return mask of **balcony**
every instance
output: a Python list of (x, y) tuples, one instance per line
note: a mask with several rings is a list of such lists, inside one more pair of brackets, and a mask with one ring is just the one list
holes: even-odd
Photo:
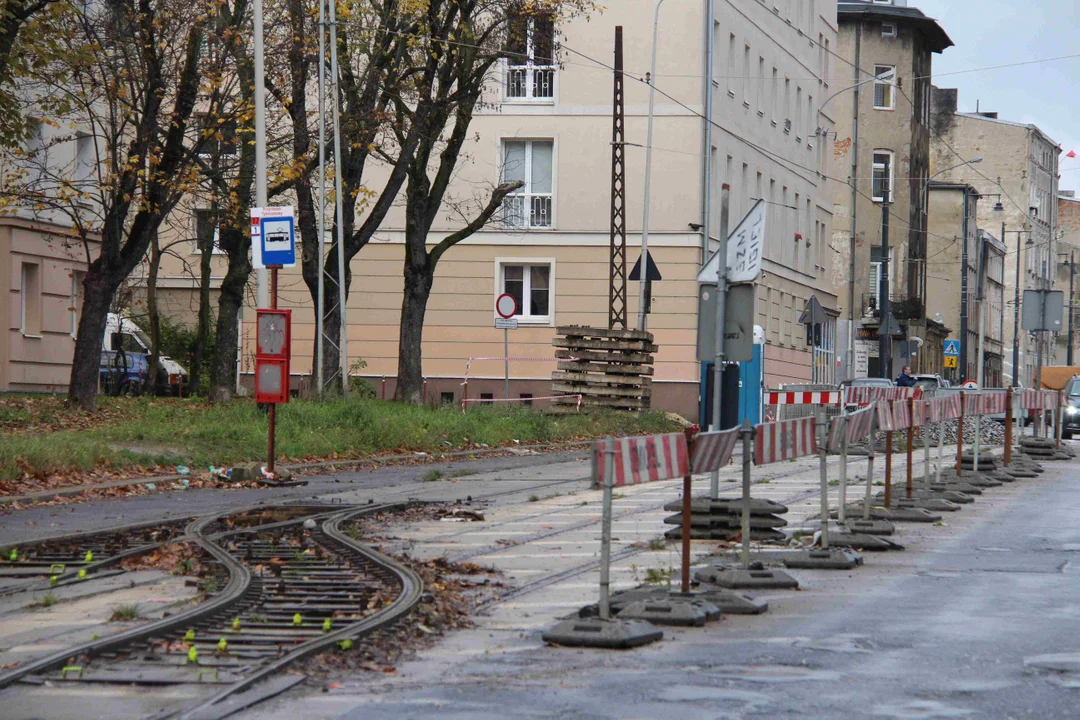
[[(924, 306), (921, 298), (913, 298), (897, 295), (890, 295), (890, 309), (895, 319), (900, 322), (915, 320), (920, 320), (924, 315)], [(862, 295), (863, 318), (880, 318), (880, 311), (878, 300), (878, 293), (868, 293)]]
[(553, 196), (549, 194), (519, 194), (506, 197), (503, 203), (503, 224), (508, 227), (525, 229), (538, 228), (548, 228), (552, 227)]
[(507, 67), (504, 90), (505, 98), (509, 100), (532, 100), (549, 101), (554, 99), (554, 92), (555, 66), (523, 65), (512, 65)]

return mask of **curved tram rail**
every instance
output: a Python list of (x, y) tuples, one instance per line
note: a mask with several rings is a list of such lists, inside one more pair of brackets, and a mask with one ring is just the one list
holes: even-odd
[[(179, 536), (201, 547), (220, 590), (190, 610), (98, 640), (72, 647), (0, 675), (0, 689), (30, 676), (51, 681), (59, 687), (82, 683), (119, 683), (140, 686), (198, 685), (199, 699), (173, 700), (153, 718), (223, 718), (283, 691), (303, 680), (303, 676), (279, 674), (287, 665), (342, 643), (347, 645), (401, 618), (420, 601), (424, 583), (414, 571), (354, 540), (343, 532), (342, 525), (361, 516), (406, 507), (410, 502), (339, 509), (256, 526), (225, 529), (221, 520), (237, 511), (192, 521)], [(217, 690), (204, 695), (207, 685)]]

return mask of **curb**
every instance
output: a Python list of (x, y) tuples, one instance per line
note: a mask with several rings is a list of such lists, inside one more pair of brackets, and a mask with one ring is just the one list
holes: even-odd
[[(403, 461), (420, 459), (433, 462), (453, 458), (506, 453), (511, 449), (551, 451), (589, 445), (592, 440), (529, 445), (519, 445), (450, 452), (437, 454), (419, 453), (377, 456), (366, 458), (285, 465), (280, 466), (291, 471), (325, 468), (338, 468), (374, 464), (392, 464)], [(188, 475), (173, 474), (148, 476), (107, 482), (98, 484), (65, 487), (54, 490), (40, 491), (24, 495), (0, 497), (0, 507), (11, 505), (15, 503), (29, 503), (61, 497), (74, 497), (90, 491), (155, 483), (173, 482), (192, 477)], [(307, 484), (307, 479), (284, 484), (262, 483), (266, 487), (291, 487)]]

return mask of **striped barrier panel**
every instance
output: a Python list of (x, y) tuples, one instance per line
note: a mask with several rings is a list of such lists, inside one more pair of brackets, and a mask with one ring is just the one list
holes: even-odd
[(907, 429), (911, 424), (912, 420), (910, 410), (906, 402), (883, 402), (876, 405), (877, 409), (878, 425), (880, 429), (889, 432), (893, 432)]
[(982, 396), (982, 413), (992, 415), (1005, 413), (1007, 408), (1007, 391), (992, 390), (984, 392)]
[(916, 400), (912, 403), (911, 410), (911, 426), (917, 428), (927, 426), (929, 414), (926, 400)]
[(857, 443), (869, 435), (875, 411), (875, 407), (868, 407), (848, 415), (834, 418), (830, 421), (827, 446), (829, 451), (836, 451), (842, 449), (842, 440), (846, 434), (848, 444)]
[(1015, 392), (1019, 407), (1024, 410), (1037, 410), (1042, 409), (1041, 406), (1042, 399), (1039, 391), (1031, 389), (1026, 389)]
[(796, 391), (788, 392), (766, 392), (764, 405), (838, 405), (841, 399), (840, 391), (828, 392), (800, 392)]
[(961, 413), (961, 398), (958, 393), (940, 397), (936, 397), (928, 400), (928, 409), (929, 421), (935, 423), (958, 418)]
[(919, 397), (922, 389), (913, 387), (876, 387), (872, 386), (856, 387), (848, 387), (844, 391), (844, 403), (866, 405), (873, 402), (892, 401), (906, 399), (910, 397)]
[(726, 431), (701, 433), (696, 436), (690, 446), (690, 463), (692, 472), (697, 473), (712, 472), (726, 466), (730, 461), (739, 436), (739, 427)]
[(817, 450), (817, 441), (815, 429), (816, 420), (812, 417), (807, 417), (773, 423), (766, 423), (755, 426), (755, 449), (754, 460), (757, 465), (768, 464), (815, 454)]
[(612, 484), (617, 487), (647, 483), (690, 475), (689, 447), (685, 436), (682, 432), (662, 435), (605, 439), (594, 443), (592, 456), (593, 476), (602, 488), (607, 483), (605, 453), (614, 450), (614, 467)]

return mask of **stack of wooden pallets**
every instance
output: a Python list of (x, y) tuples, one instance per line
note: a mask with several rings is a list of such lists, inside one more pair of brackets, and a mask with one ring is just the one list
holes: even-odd
[(552, 408), (553, 412), (574, 412), (577, 406), (577, 394), (582, 396), (581, 406), (583, 411), (599, 408), (632, 411), (648, 410), (651, 404), (651, 379), (657, 346), (653, 344), (653, 335), (645, 331), (598, 328), (579, 326), (563, 326), (556, 329), (557, 335), (552, 342), (556, 349), (558, 368), (552, 375), (554, 395), (569, 395), (554, 402)]

